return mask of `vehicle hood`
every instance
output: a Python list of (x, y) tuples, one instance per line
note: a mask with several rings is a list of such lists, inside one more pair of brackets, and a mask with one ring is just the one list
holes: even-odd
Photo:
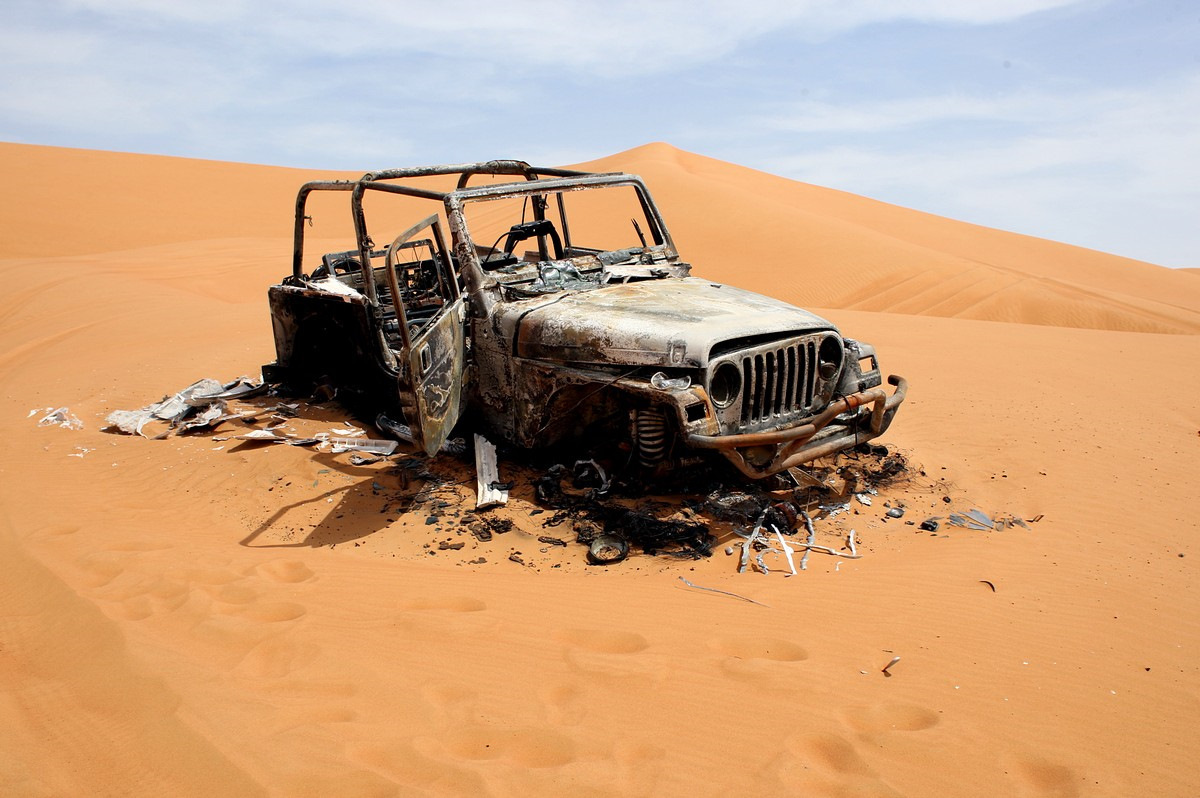
[(523, 302), (507, 303), (499, 309), (501, 329), (511, 338), (516, 356), (569, 362), (672, 367), (706, 367), (713, 346), (728, 340), (755, 336), (835, 330), (833, 323), (785, 302), (700, 278), (691, 277), (662, 279), (607, 286), (595, 290), (570, 292)]

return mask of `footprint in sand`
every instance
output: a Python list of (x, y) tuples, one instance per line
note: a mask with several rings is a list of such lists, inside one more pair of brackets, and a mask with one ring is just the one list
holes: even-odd
[(803, 761), (840, 774), (873, 775), (873, 771), (861, 757), (852, 743), (834, 734), (815, 734), (787, 741), (789, 750)]
[(472, 761), (500, 760), (528, 768), (547, 768), (564, 766), (576, 759), (576, 746), (571, 738), (552, 730), (536, 728), (516, 729), (485, 727), (474, 727), (452, 731), (433, 745), (443, 754), (459, 760)]
[(277, 623), (296, 620), (304, 616), (307, 612), (306, 608), (302, 605), (290, 602), (259, 602), (246, 605), (239, 609), (237, 613), (240, 617), (259, 623)]
[(792, 756), (780, 774), (784, 782), (803, 787), (798, 794), (839, 796), (848, 795), (890, 798), (900, 794), (883, 781), (864, 759), (854, 744), (836, 734), (819, 733), (795, 736), (786, 741), (786, 752)]
[(600, 676), (633, 677), (656, 680), (666, 676), (666, 666), (656, 657), (649, 657), (644, 653), (650, 644), (641, 634), (619, 630), (579, 629), (560, 629), (552, 632), (552, 638), (564, 646), (564, 658), (569, 666), (593, 678)]
[(487, 612), (488, 607), (485, 602), (471, 596), (450, 595), (446, 596), (428, 596), (399, 601), (396, 606), (399, 611), (395, 618), (396, 630), (411, 636), (415, 640), (442, 640), (447, 635), (469, 636), (487, 632), (495, 628), (501, 620), (494, 614)]
[(710, 647), (725, 656), (747, 660), (755, 659), (788, 662), (802, 661), (808, 658), (808, 653), (800, 646), (792, 642), (775, 638), (759, 636), (717, 638), (709, 643)]
[(433, 709), (437, 720), (444, 725), (466, 724), (477, 715), (478, 692), (473, 688), (459, 682), (431, 682), (421, 688), (421, 694), (426, 703)]
[(567, 629), (554, 631), (553, 638), (564, 644), (592, 652), (606, 654), (632, 654), (646, 649), (649, 644), (643, 636), (635, 633), (613, 630)]
[(303, 562), (292, 560), (275, 560), (255, 566), (255, 570), (265, 576), (277, 582), (288, 583), (298, 583), (310, 581), (316, 578), (314, 572)]
[(1074, 798), (1079, 795), (1078, 785), (1080, 781), (1077, 773), (1071, 768), (1037, 757), (1023, 757), (1017, 759), (1013, 766), (1013, 776), (1022, 789), (1022, 794), (1035, 798)]
[(746, 679), (759, 679), (781, 671), (781, 666), (775, 663), (794, 663), (808, 659), (807, 651), (793, 642), (766, 636), (738, 636), (717, 638), (709, 642), (709, 647), (722, 656), (720, 667), (728, 675)]
[(912, 704), (900, 703), (883, 703), (875, 705), (850, 707), (843, 711), (843, 717), (848, 726), (860, 734), (869, 734), (893, 731), (918, 731), (931, 728), (940, 721), (937, 713), (927, 708)]
[(461, 613), (480, 612), (487, 609), (487, 605), (482, 601), (471, 597), (455, 596), (412, 599), (398, 603), (398, 609), (405, 611), (437, 611)]
[(581, 684), (572, 681), (543, 686), (538, 693), (548, 722), (557, 726), (574, 726), (580, 724), (588, 714), (588, 706), (585, 690)]
[(320, 647), (310, 643), (294, 642), (284, 639), (270, 638), (253, 647), (234, 668), (235, 672), (242, 673), (257, 678), (279, 679), (287, 676), (297, 669), (313, 661), (320, 653)]

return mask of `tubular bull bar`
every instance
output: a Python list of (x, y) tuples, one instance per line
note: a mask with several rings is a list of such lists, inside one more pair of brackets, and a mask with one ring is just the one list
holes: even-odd
[[(905, 399), (908, 387), (907, 380), (897, 375), (890, 375), (887, 382), (896, 389), (890, 396), (882, 386), (841, 397), (833, 401), (825, 410), (798, 426), (766, 432), (723, 435), (686, 434), (685, 441), (692, 447), (718, 450), (748, 477), (758, 479), (871, 440), (882, 434), (890, 424), (896, 409)], [(829, 426), (838, 416), (866, 405), (871, 407), (869, 426), (858, 423), (848, 426)], [(766, 464), (756, 464), (746, 459), (746, 450), (770, 448), (775, 448)]]

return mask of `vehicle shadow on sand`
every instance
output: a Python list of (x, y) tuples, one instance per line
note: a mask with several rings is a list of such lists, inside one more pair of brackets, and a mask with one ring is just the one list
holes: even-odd
[[(418, 477), (408, 477), (404, 469), (382, 471), (373, 467), (349, 464), (330, 454), (318, 454), (313, 458), (330, 473), (343, 476), (344, 483), (279, 506), (238, 544), (254, 548), (323, 547), (361, 540), (385, 529), (399, 517), (413, 509), (426, 485), (426, 481)], [(380, 480), (395, 482), (398, 474), (401, 480), (398, 486), (387, 488)]]

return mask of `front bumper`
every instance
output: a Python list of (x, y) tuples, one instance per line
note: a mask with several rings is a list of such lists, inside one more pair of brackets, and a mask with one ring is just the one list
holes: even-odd
[[(882, 386), (855, 393), (836, 399), (821, 413), (796, 426), (767, 432), (727, 435), (685, 434), (684, 439), (690, 447), (718, 450), (744, 474), (753, 479), (762, 478), (860, 444), (880, 436), (888, 428), (897, 409), (906, 397), (908, 385), (906, 379), (892, 374), (887, 381), (896, 389), (889, 395)], [(848, 419), (837, 420), (856, 410), (860, 411)]]

